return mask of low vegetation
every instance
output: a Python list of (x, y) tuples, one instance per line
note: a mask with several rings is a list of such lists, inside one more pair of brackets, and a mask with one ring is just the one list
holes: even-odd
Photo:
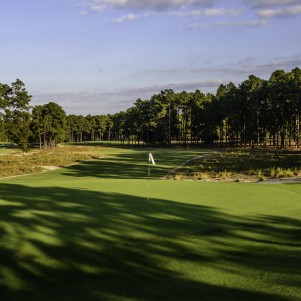
[(210, 153), (193, 159), (188, 161), (168, 174), (167, 178), (180, 179), (206, 180), (229, 181), (260, 181), (272, 178), (283, 178), (288, 177), (301, 176), (301, 152), (253, 151), (224, 151), (220, 152)]
[[(301, 152), (294, 151), (290, 152), (276, 151), (257, 151), (239, 151), (203, 152), (191, 151), (191, 156), (196, 155), (196, 157), (187, 161), (175, 169), (171, 170), (163, 179), (173, 179), (177, 180), (186, 179), (208, 181), (230, 181), (255, 182), (273, 178), (283, 178), (301, 176)], [(0, 149), (0, 177), (4, 177), (41, 172), (50, 167), (64, 167), (78, 162), (101, 157), (103, 153), (107, 153), (108, 148), (98, 143), (83, 143), (79, 144), (71, 143), (69, 144), (64, 144), (56, 148), (44, 150), (36, 149), (26, 153), (22, 153), (11, 145), (3, 145)], [(165, 150), (167, 158), (170, 151)], [(179, 153), (179, 162), (181, 159), (181, 154)]]
[(45, 150), (34, 150), (27, 153), (15, 152), (8, 154), (4, 154), (0, 156), (0, 177), (4, 177), (17, 175), (28, 174), (38, 172), (45, 170), (44, 166), (50, 166), (61, 167), (70, 165), (80, 161), (88, 160), (100, 156), (101, 147), (95, 146), (91, 147), (77, 146), (66, 146)]

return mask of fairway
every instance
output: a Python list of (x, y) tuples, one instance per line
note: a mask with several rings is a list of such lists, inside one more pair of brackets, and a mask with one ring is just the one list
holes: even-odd
[(151, 177), (148, 190), (148, 149), (104, 148), (101, 158), (49, 172), (0, 180), (0, 300), (44, 301), (117, 300), (245, 300), (296, 301), (301, 299), (301, 184), (262, 184), (161, 180), (169, 171), (187, 160), (209, 152), (197, 150), (151, 150), (157, 165), (151, 167)]
[(6, 143), (0, 142), (0, 155), (11, 153), (13, 153), (11, 152), (17, 153), (21, 151), (17, 148), (17, 146), (11, 143)]

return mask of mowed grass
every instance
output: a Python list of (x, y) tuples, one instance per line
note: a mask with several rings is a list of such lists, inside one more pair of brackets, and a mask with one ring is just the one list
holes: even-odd
[(103, 157), (51, 172), (0, 180), (0, 300), (75, 300), (259, 300), (301, 300), (301, 184), (280, 184), (220, 183), (166, 180), (159, 180), (171, 169), (191, 158), (201, 155), (201, 150), (151, 150), (158, 165), (151, 167), (151, 178), (148, 191), (147, 168), (148, 150), (107, 148), (102, 153)]
[(19, 153), (20, 151), (20, 150), (17, 146), (12, 143), (4, 142), (0, 142), (0, 155), (14, 153)]

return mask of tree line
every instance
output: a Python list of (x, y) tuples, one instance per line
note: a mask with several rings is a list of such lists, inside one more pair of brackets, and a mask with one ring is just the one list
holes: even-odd
[(28, 151), (30, 144), (38, 142), (40, 147), (54, 147), (57, 143), (65, 140), (66, 126), (66, 113), (58, 104), (51, 102), (44, 105), (30, 106), (31, 97), (28, 93), (23, 82), (18, 79), (10, 85), (0, 83), (0, 141), (10, 141), (15, 143), (24, 151)]
[(199, 90), (192, 92), (184, 91), (177, 93), (170, 89), (163, 90), (159, 93), (154, 95), (148, 100), (137, 99), (130, 109), (113, 114), (88, 116), (76, 115), (67, 115), (58, 104), (51, 102), (47, 104), (30, 107), (30, 101), (31, 97), (26, 90), (24, 85), (19, 79), (10, 86), (0, 83), (0, 139), (7, 139), (18, 144), (24, 150), (28, 150), (28, 142), (37, 143), (41, 148), (53, 147), (59, 142), (65, 141), (74, 142), (112, 140), (119, 141), (123, 144), (143, 144), (149, 146), (170, 146), (175, 144), (183, 146), (191, 145), (209, 147), (217, 146), (224, 147), (249, 147), (270, 146), (283, 149), (289, 147), (299, 148), (301, 144), (301, 129), (300, 125), (301, 105), (301, 71), (299, 67), (287, 72), (279, 70), (272, 73), (269, 79), (265, 80), (252, 75), (238, 85), (231, 83), (219, 86), (215, 95), (211, 93), (204, 93)]

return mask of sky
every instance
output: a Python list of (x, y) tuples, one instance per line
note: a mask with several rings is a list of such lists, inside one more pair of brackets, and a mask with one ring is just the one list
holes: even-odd
[(280, 69), (289, 71), (296, 67), (301, 67), (301, 0), (144, 0), (0, 0), (0, 84), (10, 84), (18, 78), (25, 83), (25, 87), (32, 97), (31, 105), (45, 104), (52, 101), (61, 105), (67, 114), (87, 115), (112, 114), (130, 108), (138, 98), (145, 100), (165, 89), (172, 89), (176, 92), (200, 90), (205, 93), (215, 93), (219, 85), (232, 82), (238, 85), (252, 74), (267, 80), (273, 71)]

